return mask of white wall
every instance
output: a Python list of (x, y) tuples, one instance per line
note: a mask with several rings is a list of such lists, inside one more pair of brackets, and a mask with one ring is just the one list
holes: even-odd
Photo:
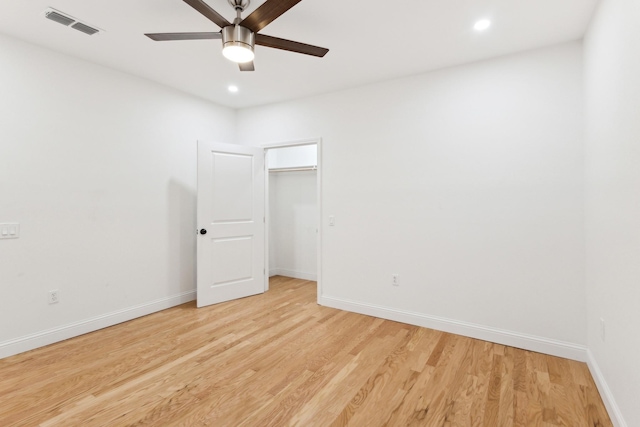
[[(617, 417), (619, 425), (640, 426), (640, 370), (637, 363), (640, 358), (640, 95), (640, 4), (635, 0), (602, 0), (585, 40), (586, 124), (586, 213), (587, 247), (588, 343), (592, 358), (591, 363), (599, 377), (602, 392), (620, 407), (609, 407), (611, 415)], [(600, 339), (600, 318), (605, 320), (605, 340)]]
[(270, 267), (270, 275), (282, 275), (309, 280), (317, 280), (317, 236), (316, 232), (318, 219), (317, 194), (317, 179), (315, 171), (297, 171), (295, 172), (277, 172), (269, 174), (269, 187), (270, 193), (269, 206), (270, 210), (269, 231), (270, 250), (269, 255)]
[[(576, 358), (583, 357), (586, 340), (584, 272), (582, 48), (577, 42), (522, 54), (292, 102), (241, 110), (238, 114), (238, 143), (254, 145), (323, 137), (323, 303), (442, 328)], [(400, 274), (400, 287), (391, 287), (391, 274)], [(327, 227), (327, 216), (336, 216), (336, 227)]]
[(303, 145), (268, 149), (267, 153), (268, 157), (268, 164), (270, 169), (317, 166), (317, 146), (313, 144), (311, 145)]
[[(0, 314), (0, 356), (73, 335), (108, 323), (194, 297), (195, 267), (196, 139), (234, 142), (235, 112), (128, 75), (65, 56), (0, 35), (0, 222), (20, 222), (22, 238), (15, 240), (0, 240), (0, 288), (2, 295)], [(47, 305), (47, 292), (52, 289), (60, 289), (60, 304)]]

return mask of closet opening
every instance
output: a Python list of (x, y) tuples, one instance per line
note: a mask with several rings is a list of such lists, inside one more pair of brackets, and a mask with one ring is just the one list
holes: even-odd
[(320, 297), (321, 246), (320, 231), (321, 205), (320, 195), (321, 181), (320, 140), (287, 143), (265, 146), (266, 184), (266, 260), (269, 276), (265, 290), (269, 290), (269, 282), (274, 283), (295, 279), (306, 282), (317, 289), (316, 299)]

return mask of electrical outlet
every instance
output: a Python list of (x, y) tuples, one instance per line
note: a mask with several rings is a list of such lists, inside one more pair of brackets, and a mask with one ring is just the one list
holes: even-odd
[(398, 285), (399, 287), (399, 274), (392, 274), (392, 285), (397, 287)]
[(604, 342), (605, 340), (605, 320), (602, 318), (600, 318), (600, 336), (602, 341)]
[(51, 304), (55, 304), (59, 302), (59, 290), (50, 290), (48, 296), (48, 303)]

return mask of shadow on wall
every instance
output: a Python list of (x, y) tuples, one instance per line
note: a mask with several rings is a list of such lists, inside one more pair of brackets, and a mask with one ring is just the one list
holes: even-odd
[(178, 283), (180, 293), (196, 289), (196, 211), (197, 195), (194, 189), (174, 179), (170, 179), (167, 186), (167, 212), (168, 218), (167, 231), (169, 235), (167, 257), (167, 286), (172, 287)]

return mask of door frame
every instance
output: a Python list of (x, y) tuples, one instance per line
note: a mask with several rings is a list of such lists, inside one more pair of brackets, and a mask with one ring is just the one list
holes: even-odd
[[(317, 217), (317, 237), (316, 241), (317, 259), (317, 301), (320, 302), (322, 291), (322, 220), (323, 216), (322, 197), (322, 137), (308, 139), (266, 144), (260, 145), (264, 148), (265, 162), (265, 214), (266, 218), (265, 235), (265, 267), (269, 269), (270, 214), (269, 205), (269, 169), (267, 152), (271, 149), (312, 145), (316, 145), (317, 149), (317, 169), (316, 176), (317, 204), (318, 208)], [(267, 274), (265, 285), (265, 293), (269, 288), (269, 275)]]

